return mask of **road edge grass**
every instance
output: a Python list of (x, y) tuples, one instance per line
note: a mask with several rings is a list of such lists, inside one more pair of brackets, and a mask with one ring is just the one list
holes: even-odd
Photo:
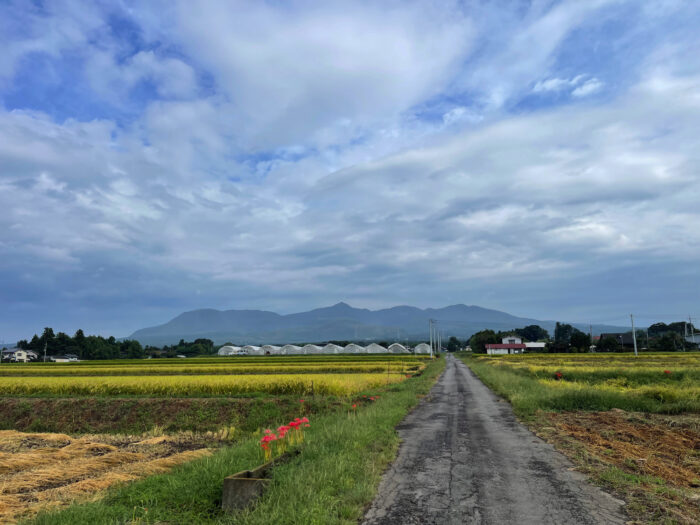
[(251, 468), (263, 462), (257, 436), (221, 450), (208, 457), (177, 467), (169, 473), (149, 477), (142, 480), (110, 489), (99, 500), (70, 506), (58, 512), (44, 512), (31, 520), (23, 522), (37, 525), (153, 523), (288, 524), (339, 524), (356, 523), (373, 499), (384, 471), (397, 454), (399, 442), (395, 427), (429, 390), (444, 369), (444, 359), (437, 359), (429, 364), (421, 375), (387, 387), (376, 402), (365, 403), (361, 394), (354, 396), (358, 401), (358, 410), (325, 415), (313, 420), (300, 454), (289, 461), (275, 468), (272, 483), (254, 507), (231, 514), (222, 513), (220, 507), (223, 477)]
[(526, 376), (511, 369), (495, 366), (481, 361), (472, 354), (457, 355), (487, 387), (510, 402), (516, 416), (536, 435), (551, 444), (574, 463), (578, 471), (582, 472), (594, 484), (625, 501), (625, 510), (634, 523), (672, 524), (694, 522), (675, 519), (678, 514), (676, 510), (682, 506), (683, 492), (667, 485), (663, 479), (626, 472), (614, 465), (606, 463), (590, 454), (581, 442), (556, 430), (547, 418), (547, 413), (560, 412), (623, 410), (630, 413), (635, 411), (672, 414), (684, 411), (686, 407), (683, 403), (665, 407), (655, 400), (632, 400), (614, 392), (588, 392), (578, 389), (562, 389), (555, 392), (538, 382), (536, 378)]

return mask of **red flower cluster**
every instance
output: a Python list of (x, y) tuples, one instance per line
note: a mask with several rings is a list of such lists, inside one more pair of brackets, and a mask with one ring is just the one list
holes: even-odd
[(269, 461), (272, 456), (272, 444), (274, 443), (277, 453), (280, 454), (284, 452), (288, 445), (292, 445), (304, 442), (303, 428), (310, 427), (310, 423), (307, 417), (296, 418), (287, 425), (283, 425), (277, 428), (277, 433), (269, 429), (264, 429), (264, 435), (259, 441), (265, 456), (265, 461)]
[(664, 374), (670, 375), (672, 372), (669, 370), (664, 370)]
[(554, 378), (557, 380), (561, 380), (563, 378), (563, 374), (561, 372), (557, 372), (554, 374)]

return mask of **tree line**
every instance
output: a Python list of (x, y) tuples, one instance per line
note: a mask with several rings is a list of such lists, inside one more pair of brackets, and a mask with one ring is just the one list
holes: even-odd
[[(455, 337), (450, 337), (447, 344), (447, 351), (456, 351), (467, 345), (476, 353), (486, 353), (486, 344), (500, 344), (503, 339), (514, 334), (522, 338), (523, 342), (546, 342), (545, 348), (541, 351), (554, 353), (571, 352), (589, 352), (594, 345), (597, 352), (617, 352), (631, 350), (632, 338), (632, 331), (621, 334), (609, 335), (597, 340), (592, 340), (590, 335), (569, 324), (556, 322), (553, 338), (543, 327), (532, 325), (508, 331), (481, 330), (462, 343)], [(677, 322), (666, 324), (661, 322), (653, 324), (646, 330), (636, 330), (637, 345), (639, 350), (660, 351), (683, 351), (697, 349), (700, 342), (700, 334), (697, 335), (697, 340), (695, 344), (686, 340), (686, 334), (695, 333), (695, 328), (691, 323)]]
[(114, 336), (106, 337), (92, 335), (86, 336), (80, 328), (71, 336), (63, 332), (54, 333), (52, 327), (45, 327), (41, 336), (36, 334), (29, 340), (21, 340), (17, 342), (17, 348), (34, 351), (42, 360), (45, 352), (47, 357), (73, 355), (82, 360), (133, 359), (148, 357), (174, 357), (178, 355), (183, 355), (189, 357), (197, 355), (209, 355), (215, 353), (214, 341), (207, 339), (197, 339), (192, 342), (186, 342), (181, 339), (179, 344), (161, 347), (149, 346), (143, 347), (137, 340), (117, 340)]

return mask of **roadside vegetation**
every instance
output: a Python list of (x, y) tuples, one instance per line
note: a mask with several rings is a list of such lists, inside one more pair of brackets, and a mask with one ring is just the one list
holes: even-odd
[(627, 511), (636, 523), (697, 523), (700, 516), (700, 362), (700, 353), (678, 353), (611, 354), (528, 354), (495, 356), (459, 355), (462, 360), (493, 390), (511, 402), (517, 415), (537, 433), (571, 458), (578, 468), (598, 484), (624, 498), (627, 503)]
[[(398, 443), (394, 427), (427, 391), (444, 366), (442, 359), (432, 361), (405, 356), (388, 360), (399, 370), (386, 369), (386, 360), (378, 372), (354, 376), (374, 375), (378, 380), (334, 395), (316, 387), (316, 381), (326, 375), (343, 378), (347, 373), (312, 374), (315, 388), (306, 395), (276, 394), (273, 388), (236, 396), (157, 398), (149, 388), (143, 396), (85, 396), (42, 394), (32, 397), (6, 397), (0, 425), (8, 430), (0, 432), (0, 522), (22, 519), (29, 523), (314, 523), (348, 523), (356, 521), (372, 498), (384, 469), (394, 456)], [(260, 441), (264, 429), (305, 417), (312, 421), (299, 455), (275, 468), (271, 487), (255, 507), (231, 515), (220, 510), (223, 477), (260, 464), (264, 459)], [(229, 375), (149, 376), (159, 380), (187, 378), (253, 378), (233, 372)], [(30, 377), (39, 380), (86, 380), (86, 376)], [(322, 363), (316, 356), (303, 356), (284, 361)], [(121, 380), (124, 376), (105, 376), (92, 379)], [(347, 362), (340, 356), (332, 356), (331, 362)], [(363, 356), (370, 364), (380, 356)], [(276, 374), (260, 374), (266, 378), (277, 378)], [(242, 366), (246, 359), (234, 361)]]

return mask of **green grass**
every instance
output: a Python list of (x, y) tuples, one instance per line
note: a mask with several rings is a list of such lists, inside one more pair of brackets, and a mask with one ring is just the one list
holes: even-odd
[[(486, 384), (493, 390), (510, 401), (516, 413), (523, 418), (532, 417), (538, 410), (559, 411), (574, 411), (578, 410), (603, 411), (615, 408), (632, 411), (675, 414), (686, 412), (700, 412), (700, 400), (698, 396), (697, 382), (690, 380), (686, 375), (678, 373), (679, 380), (672, 379), (660, 372), (653, 376), (648, 373), (617, 367), (614, 372), (605, 368), (605, 361), (601, 360), (597, 363), (601, 368), (602, 377), (596, 377), (592, 371), (580, 372), (564, 369), (564, 380), (557, 382), (546, 382), (540, 372), (530, 372), (524, 368), (507, 366), (511, 363), (527, 363), (528, 356), (522, 356), (522, 360), (512, 357), (505, 359), (461, 355), (460, 357), (476, 374)], [(627, 388), (635, 383), (639, 383), (642, 372), (646, 381), (638, 388)], [(550, 366), (556, 366), (558, 355), (549, 355)], [(569, 359), (569, 354), (564, 354), (561, 359)]]
[(40, 515), (31, 523), (51, 525), (72, 524), (163, 523), (272, 524), (324, 524), (356, 523), (366, 505), (372, 500), (383, 471), (395, 455), (398, 445), (395, 426), (429, 389), (444, 366), (444, 359), (431, 362), (423, 374), (401, 383), (389, 386), (378, 401), (360, 406), (355, 417), (343, 411), (313, 419), (300, 455), (275, 468), (271, 486), (252, 509), (228, 515), (219, 510), (223, 478), (238, 471), (251, 468), (262, 462), (256, 435), (233, 446), (216, 452), (213, 456), (184, 465), (167, 474), (155, 476), (110, 490), (104, 498), (96, 502), (74, 505), (60, 512)]

